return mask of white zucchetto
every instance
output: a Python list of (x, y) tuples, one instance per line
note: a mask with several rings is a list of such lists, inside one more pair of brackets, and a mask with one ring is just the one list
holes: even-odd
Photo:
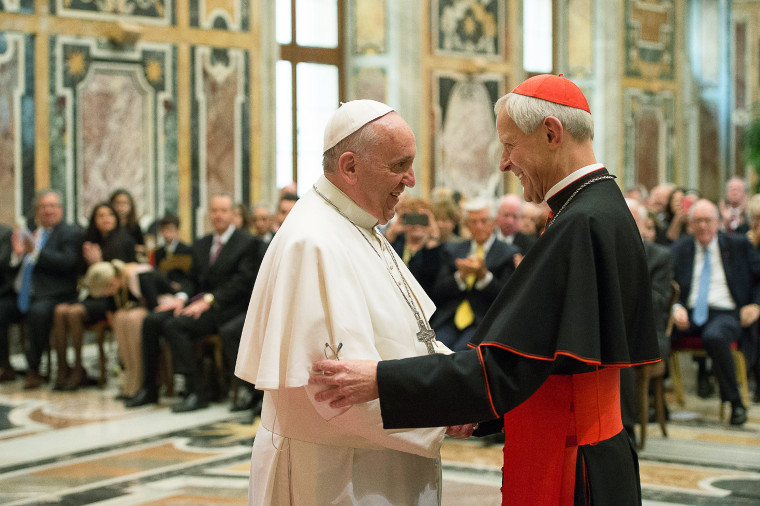
[(364, 125), (389, 113), (395, 110), (382, 102), (366, 99), (361, 99), (343, 103), (330, 119), (325, 128), (324, 136), (323, 153), (327, 151), (339, 142), (358, 130)]

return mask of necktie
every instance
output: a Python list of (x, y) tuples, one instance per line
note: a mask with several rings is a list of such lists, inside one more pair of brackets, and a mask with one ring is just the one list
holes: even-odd
[(697, 297), (692, 316), (693, 323), (701, 327), (708, 319), (709, 306), (708, 299), (711, 274), (711, 259), (709, 249), (705, 248), (704, 261), (700, 277)]
[[(454, 317), (454, 322), (457, 329), (462, 330), (474, 323), (474, 313), (468, 300), (464, 299), (458, 307)], [(469, 274), (466, 279), (467, 291), (470, 291), (474, 285), (477, 277), (473, 274)], [(476, 258), (484, 258), (484, 251), (482, 245), (477, 245), (476, 252)]]
[[(17, 304), (18, 308), (22, 314), (26, 314), (29, 309), (32, 289), (33, 273), (35, 265), (35, 261), (32, 259), (34, 252), (27, 255), (24, 259), (22, 267), (21, 279), (21, 283), (17, 299)], [(41, 250), (45, 243), (49, 235), (50, 229), (45, 229), (42, 233), (39, 243), (36, 249)]]
[(221, 251), (223, 245), (220, 238), (216, 238), (214, 243), (210, 257), (209, 261), (210, 265), (214, 265)]

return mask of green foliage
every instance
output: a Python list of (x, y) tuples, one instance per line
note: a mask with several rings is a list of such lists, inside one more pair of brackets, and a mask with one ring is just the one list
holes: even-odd
[(744, 147), (743, 151), (745, 163), (751, 165), (755, 171), (757, 176), (754, 191), (753, 193), (760, 193), (760, 115), (755, 115), (753, 119), (748, 126), (744, 136)]

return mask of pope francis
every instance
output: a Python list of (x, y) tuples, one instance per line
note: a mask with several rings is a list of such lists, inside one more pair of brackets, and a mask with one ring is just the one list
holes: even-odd
[[(428, 323), (434, 305), (375, 226), (391, 219), (402, 191), (416, 183), (412, 166), (416, 151), (414, 135), (406, 122), (390, 106), (370, 100), (358, 100), (342, 104), (329, 121), (324, 134), (323, 173), (310, 191), (299, 200), (269, 246), (256, 281), (246, 319), (235, 374), (265, 392), (261, 421), (252, 451), (249, 503), (254, 505), (395, 504), (440, 504), (441, 476), (439, 451), (446, 428), (384, 430), (378, 400), (344, 409), (334, 409), (313, 399), (319, 388), (308, 385), (312, 363), (321, 358), (386, 360), (450, 351), (436, 341)], [(472, 426), (449, 427), (449, 435), (462, 438), (472, 433)]]

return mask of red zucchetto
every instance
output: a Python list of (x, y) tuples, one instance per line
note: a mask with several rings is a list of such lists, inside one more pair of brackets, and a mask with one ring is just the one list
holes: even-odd
[(590, 109), (587, 101), (581, 90), (574, 83), (560, 75), (543, 74), (529, 78), (517, 86), (512, 92), (513, 93), (545, 100), (562, 105), (580, 109), (590, 113)]

